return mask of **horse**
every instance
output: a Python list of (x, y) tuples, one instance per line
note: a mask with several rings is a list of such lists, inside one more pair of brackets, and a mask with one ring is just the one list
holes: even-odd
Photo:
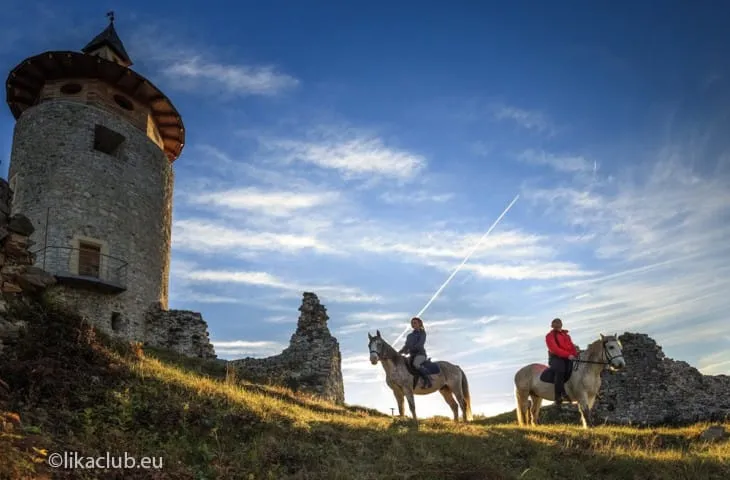
[[(608, 336), (601, 334), (599, 339), (591, 343), (585, 351), (580, 352), (574, 363), (574, 367), (565, 372), (564, 388), (570, 399), (570, 403), (577, 403), (581, 417), (583, 428), (587, 429), (592, 423), (592, 409), (601, 385), (601, 372), (607, 367), (613, 370), (625, 369), (626, 364), (622, 351), (622, 346), (616, 335)], [(532, 363), (520, 368), (516, 373), (514, 378), (517, 409), (517, 421), (520, 426), (537, 425), (540, 408), (543, 399), (555, 401), (554, 378), (556, 373), (545, 364)]]
[(418, 423), (415, 407), (414, 395), (428, 395), (438, 390), (452, 410), (454, 422), (459, 422), (459, 407), (461, 407), (464, 422), (472, 421), (471, 402), (467, 378), (463, 370), (459, 366), (446, 361), (428, 362), (423, 363), (431, 372), (430, 378), (432, 383), (431, 388), (424, 388), (419, 381), (420, 377), (417, 371), (411, 367), (409, 361), (384, 340), (378, 330), (373, 337), (368, 331), (370, 358), (371, 363), (375, 365), (380, 361), (386, 374), (386, 382), (393, 392), (396, 400), (400, 417), (404, 417), (404, 397), (407, 401), (414, 421)]

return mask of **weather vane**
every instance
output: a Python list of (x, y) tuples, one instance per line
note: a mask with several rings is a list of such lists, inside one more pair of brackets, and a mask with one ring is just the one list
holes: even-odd
[(110, 11), (105, 15), (109, 18), (111, 24), (112, 23), (114, 22), (114, 11)]

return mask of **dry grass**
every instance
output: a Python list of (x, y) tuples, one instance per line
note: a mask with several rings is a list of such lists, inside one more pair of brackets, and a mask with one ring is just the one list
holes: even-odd
[(52, 452), (77, 451), (84, 455), (106, 454), (162, 457), (162, 470), (67, 470), (64, 478), (269, 479), (566, 479), (730, 479), (730, 447), (727, 440), (711, 444), (697, 439), (705, 424), (682, 428), (645, 429), (601, 427), (586, 433), (575, 425), (552, 425), (531, 429), (487, 419), (468, 424), (456, 424), (444, 419), (423, 420), (418, 430), (411, 423), (356, 407), (340, 407), (283, 389), (230, 380), (221, 364), (181, 358), (167, 352), (115, 344), (95, 333), (73, 316), (48, 307), (15, 312), (32, 321), (28, 336), (13, 350), (12, 357), (0, 358), (0, 375), (12, 389), (4, 410), (20, 413), (23, 427), (0, 435), (0, 478), (40, 478), (47, 473), (57, 474), (43, 460)]

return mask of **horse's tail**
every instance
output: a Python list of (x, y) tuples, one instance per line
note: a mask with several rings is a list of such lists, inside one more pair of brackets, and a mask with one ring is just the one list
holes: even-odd
[(464, 398), (465, 404), (465, 413), (467, 421), (472, 421), (473, 419), (471, 408), (471, 401), (468, 381), (465, 372), (460, 367), (461, 375), (461, 381), (462, 393)]

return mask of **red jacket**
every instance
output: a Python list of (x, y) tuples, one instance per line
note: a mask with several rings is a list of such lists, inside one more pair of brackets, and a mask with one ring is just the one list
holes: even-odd
[(570, 355), (577, 356), (578, 352), (572, 341), (571, 337), (569, 335), (567, 330), (558, 331), (552, 330), (546, 335), (546, 342), (549, 352), (561, 358), (568, 358)]

